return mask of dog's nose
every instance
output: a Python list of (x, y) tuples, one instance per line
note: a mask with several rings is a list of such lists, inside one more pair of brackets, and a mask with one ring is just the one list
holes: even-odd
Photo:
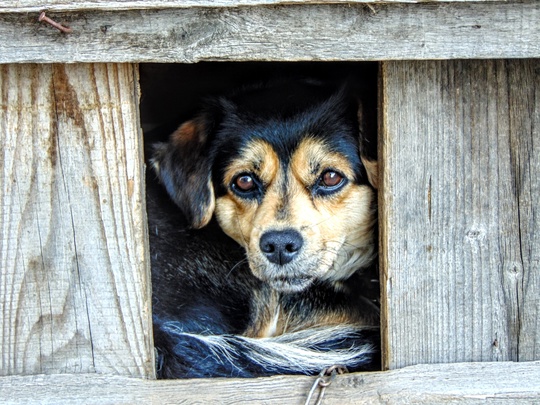
[(260, 248), (269, 261), (276, 264), (283, 265), (289, 263), (297, 256), (303, 245), (303, 239), (299, 232), (291, 229), (280, 231), (269, 231), (263, 234), (260, 239)]

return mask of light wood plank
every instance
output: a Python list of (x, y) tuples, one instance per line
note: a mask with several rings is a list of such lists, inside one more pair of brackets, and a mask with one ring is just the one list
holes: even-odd
[(519, 221), (518, 229), (520, 240), (518, 259), (515, 266), (508, 269), (514, 276), (515, 281), (506, 285), (507, 290), (512, 290), (517, 302), (518, 331), (519, 339), (515, 345), (515, 359), (522, 361), (540, 359), (540, 187), (540, 61), (530, 63), (508, 62), (507, 67), (507, 76), (500, 85), (508, 86), (508, 113), (511, 150), (510, 163), (510, 170), (513, 174), (512, 183), (507, 185), (506, 194), (514, 196)]
[(475, 361), (528, 360), (540, 358), (540, 328), (537, 320), (540, 314), (540, 260), (539, 240), (540, 160), (540, 60), (523, 61), (387, 62), (383, 68), (383, 127), (380, 153), (384, 164), (380, 197), (381, 219), (383, 314), (385, 366), (392, 369), (412, 364)]
[(138, 93), (137, 70), (131, 65), (12, 65), (0, 67), (0, 185), (0, 267), (2, 271), (0, 282), (0, 340), (1, 349), (0, 374), (69, 373), (115, 373), (130, 376), (151, 376), (153, 372), (150, 309), (142, 167), (138, 121)]
[(203, 8), (115, 11), (91, 10), (76, 12), (50, 13), (51, 17), (73, 29), (72, 34), (64, 34), (44, 23), (37, 23), (38, 14), (0, 13), (0, 63), (39, 62), (178, 62), (189, 63), (206, 60), (253, 61), (334, 61), (481, 58), (540, 58), (540, 2), (533, 0), (492, 3), (475, 2), (447, 3), (398, 4), (375, 5), (371, 8), (361, 4), (294, 5), (265, 7)]
[[(27, 12), (47, 10), (54, 11), (76, 11), (92, 9), (105, 10), (150, 9), (175, 8), (204, 7), (230, 7), (253, 6), (262, 6), (288, 4), (351, 4), (355, 3), (374, 4), (420, 3), (426, 0), (112, 0), (80, 0), (76, 1), (54, 0), (4, 0), (0, 6), (0, 12)], [(431, 0), (429, 1), (442, 3), (459, 2), (502, 2), (508, 0)]]
[[(304, 404), (315, 377), (277, 377), (239, 380), (233, 379), (163, 380), (151, 381), (113, 376), (85, 375), (59, 376), (6, 377), (0, 379), (0, 397), (4, 399), (4, 404), (84, 404), (88, 405), (123, 404), (174, 404), (178, 403), (199, 404)], [(362, 373), (338, 376), (327, 389), (324, 396), (323, 404), (353, 404), (357, 405), (458, 403), (463, 404), (537, 404), (540, 400), (540, 362), (530, 363), (474, 363), (414, 366), (388, 372)]]

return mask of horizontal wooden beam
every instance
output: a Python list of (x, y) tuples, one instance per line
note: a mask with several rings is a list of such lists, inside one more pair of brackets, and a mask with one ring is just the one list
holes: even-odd
[[(351, 4), (355, 3), (372, 4), (424, 3), (426, 0), (111, 0), (80, 0), (76, 1), (54, 0), (4, 0), (0, 6), (0, 13), (5, 12), (26, 12), (47, 10), (52, 11), (108, 10), (147, 9), (178, 8), (201, 7), (231, 7), (277, 5), (286, 4)], [(508, 0), (429, 0), (432, 2), (447, 3), (452, 2), (505, 2)]]
[[(278, 377), (240, 380), (234, 379), (166, 380), (155, 381), (121, 377), (88, 375), (67, 375), (18, 377), (14, 376), (0, 378), (0, 397), (5, 404), (108, 404), (189, 403), (212, 403), (231, 404), (235, 403), (296, 404), (304, 403), (315, 377), (283, 376)], [(537, 404), (540, 400), (540, 362), (520, 363), (470, 363), (435, 365), (420, 365), (386, 372), (361, 373), (338, 376), (326, 390), (323, 404), (369, 404), (406, 403), (425, 404), (458, 402), (462, 404), (499, 404), (506, 399), (508, 403)]]
[(373, 4), (368, 7), (362, 4), (288, 5), (268, 7), (204, 8), (110, 11), (91, 10), (48, 14), (51, 18), (71, 28), (74, 32), (65, 34), (45, 23), (37, 21), (38, 13), (0, 13), (0, 63), (39, 62), (174, 62), (192, 63), (199, 61), (334, 61), (479, 58), (540, 58), (540, 2), (532, 0), (489, 3), (480, 2), (404, 4)]

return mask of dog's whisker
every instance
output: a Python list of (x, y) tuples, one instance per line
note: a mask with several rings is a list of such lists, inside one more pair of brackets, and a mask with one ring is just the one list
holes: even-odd
[(233, 273), (233, 271), (243, 264), (247, 263), (249, 259), (245, 258), (235, 264), (229, 271), (227, 274), (227, 278), (228, 277)]
[(240, 221), (239, 215), (235, 215), (236, 223), (237, 221), (237, 226), (240, 231), (240, 233), (242, 240), (244, 244), (244, 246), (247, 246), (248, 244), (248, 242), (243, 233), (243, 232)]
[(305, 229), (305, 230), (309, 230), (313, 228), (317, 227), (323, 224), (328, 221), (334, 219), (331, 217), (327, 217), (317, 222), (308, 224), (301, 227)]

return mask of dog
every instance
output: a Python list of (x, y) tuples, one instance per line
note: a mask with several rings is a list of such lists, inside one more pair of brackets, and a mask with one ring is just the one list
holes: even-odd
[(152, 146), (147, 196), (152, 274), (154, 337), (159, 378), (250, 377), (280, 374), (316, 374), (326, 367), (339, 364), (351, 371), (379, 369), (379, 324), (377, 258), (377, 163), (367, 155), (365, 113), (361, 99), (346, 86), (306, 79), (284, 79), (246, 87), (229, 95), (207, 100), (199, 114), (179, 126), (166, 141)]

